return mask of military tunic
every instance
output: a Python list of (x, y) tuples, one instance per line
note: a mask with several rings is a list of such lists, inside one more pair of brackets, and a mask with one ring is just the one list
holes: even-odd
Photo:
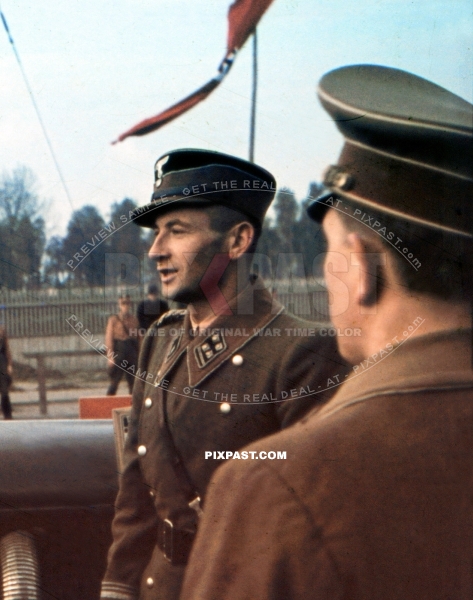
[(128, 600), (140, 598), (173, 600), (178, 598), (185, 565), (171, 564), (157, 545), (162, 535), (163, 524), (168, 520), (174, 529), (193, 535), (197, 527), (197, 512), (188, 506), (190, 498), (185, 479), (189, 478), (205, 506), (205, 492), (211, 476), (222, 460), (205, 458), (205, 452), (236, 451), (247, 444), (293, 423), (310, 409), (320, 405), (331, 395), (346, 374), (346, 366), (338, 354), (333, 338), (321, 336), (314, 324), (287, 314), (265, 289), (256, 291), (251, 284), (242, 295), (245, 314), (221, 315), (203, 335), (193, 336), (188, 313), (169, 314), (149, 330), (142, 349), (138, 377), (134, 387), (132, 416), (126, 452), (128, 463), (121, 478), (113, 529), (114, 541), (109, 553), (107, 573), (104, 578), (101, 597)]
[(471, 332), (446, 331), (407, 340), (379, 364), (347, 380), (334, 397), (315, 414), (308, 415), (293, 427), (254, 444), (251, 449), (286, 449), (288, 461), (255, 461), (249, 464), (224, 464), (210, 484), (207, 505), (187, 571), (181, 600), (431, 600), (436, 599), (465, 600), (473, 597), (472, 561), (473, 557), (473, 375), (471, 359)]

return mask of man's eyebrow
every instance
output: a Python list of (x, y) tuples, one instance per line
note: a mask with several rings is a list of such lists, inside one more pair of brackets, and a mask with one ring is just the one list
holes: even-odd
[[(192, 227), (192, 224), (186, 221), (184, 221), (178, 218), (175, 218), (161, 224), (161, 228), (170, 228), (174, 226), (175, 225), (179, 225), (185, 227)], [(159, 231), (160, 227), (156, 224), (153, 228), (155, 232)]]
[(180, 225), (186, 227), (190, 227), (193, 225), (187, 221), (184, 221), (178, 218), (165, 222), (164, 226), (169, 228), (175, 225)]

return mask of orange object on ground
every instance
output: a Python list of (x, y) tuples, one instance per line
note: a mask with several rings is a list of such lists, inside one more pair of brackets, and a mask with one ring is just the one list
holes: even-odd
[(107, 396), (87, 397), (79, 398), (79, 419), (112, 419), (112, 409), (117, 408), (127, 407), (131, 406), (132, 395), (126, 395), (122, 396)]

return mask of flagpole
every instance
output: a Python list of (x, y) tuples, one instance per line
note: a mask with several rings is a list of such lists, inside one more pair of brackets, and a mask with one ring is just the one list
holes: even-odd
[(257, 84), (257, 73), (258, 69), (257, 56), (257, 31), (255, 27), (253, 35), (253, 59), (252, 82), (252, 92), (251, 107), (250, 128), (249, 153), (249, 159), (252, 163), (254, 160), (255, 131), (256, 113)]

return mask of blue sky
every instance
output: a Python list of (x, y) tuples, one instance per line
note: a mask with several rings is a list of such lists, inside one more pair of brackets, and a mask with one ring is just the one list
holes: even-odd
[[(178, 147), (203, 147), (247, 157), (251, 84), (251, 44), (247, 43), (226, 80), (207, 101), (158, 132), (111, 146), (110, 141), (137, 122), (170, 106), (211, 78), (224, 54), (227, 28), (226, 15), (230, 0), (46, 0), (0, 0), (71, 194), (72, 204), (67, 200), (5, 33), (0, 31), (0, 164), (3, 171), (25, 164), (36, 174), (40, 196), (49, 198), (48, 234), (63, 234), (72, 210), (91, 203), (107, 218), (110, 204), (127, 196), (142, 204), (148, 201), (152, 189), (154, 161), (159, 155)], [(429, 79), (473, 101), (473, 6), (470, 0), (358, 0), (275, 0), (258, 27), (260, 67), (255, 160), (275, 174), (279, 185), (291, 187), (302, 200), (311, 181), (318, 180), (323, 169), (337, 158), (342, 139), (316, 98), (316, 83), (325, 72), (345, 64), (372, 63), (402, 68)]]

